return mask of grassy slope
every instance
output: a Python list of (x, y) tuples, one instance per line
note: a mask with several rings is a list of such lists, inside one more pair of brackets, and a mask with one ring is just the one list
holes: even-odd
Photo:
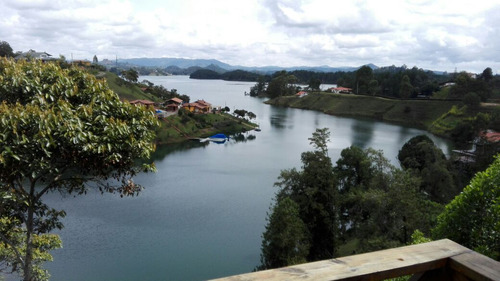
[(255, 128), (256, 125), (234, 117), (228, 114), (203, 114), (199, 115), (195, 115), (191, 117), (187, 116), (182, 117), (175, 115), (169, 117), (161, 121), (161, 128), (156, 132), (160, 143), (174, 143), (184, 141), (193, 138), (203, 138), (218, 133), (232, 134), (250, 130)]
[(105, 78), (107, 82), (109, 87), (116, 93), (117, 93), (122, 100), (129, 100), (129, 101), (133, 100), (144, 99), (154, 101), (160, 101), (159, 99), (152, 95), (144, 92), (137, 86), (131, 83), (125, 82), (115, 74), (110, 72), (105, 72), (104, 78)]
[(451, 109), (453, 105), (457, 105), (461, 103), (454, 101), (412, 100), (402, 100), (388, 99), (376, 97), (325, 93), (313, 93), (303, 98), (291, 97), (283, 97), (270, 101), (270, 104), (323, 111), (324, 113), (341, 116), (346, 116), (370, 118), (390, 122), (399, 123), (419, 128), (428, 129), (433, 122)]

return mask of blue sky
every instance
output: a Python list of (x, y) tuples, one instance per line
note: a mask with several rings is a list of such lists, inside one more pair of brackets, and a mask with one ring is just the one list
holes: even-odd
[(495, 73), (500, 73), (500, 0), (489, 1), (401, 0), (358, 1), (316, 0), (257, 0), (251, 1), (229, 0), (184, 0), (178, 1), (118, 0), (3, 0), (0, 12), (0, 40), (9, 42), (14, 51), (26, 51), (30, 49), (47, 52), (55, 56), (63, 55), (69, 59), (91, 59), (96, 54), (100, 60), (105, 58), (166, 57), (216, 59), (234, 65), (255, 66), (274, 65), (286, 67), (291, 66), (358, 66), (372, 62), (378, 66), (395, 65), (437, 70), (482, 72), (486, 67), (491, 67)]

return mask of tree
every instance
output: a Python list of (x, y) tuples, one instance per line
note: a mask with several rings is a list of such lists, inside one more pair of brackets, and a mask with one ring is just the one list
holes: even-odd
[(433, 221), (442, 209), (440, 205), (426, 200), (419, 190), (419, 180), (408, 172), (399, 170), (389, 166), (387, 171), (383, 172), (385, 182), (383, 186), (376, 184), (377, 175), (367, 190), (350, 192), (346, 197), (352, 202), (349, 212), (350, 229), (346, 235), (359, 240), (359, 245), (356, 252), (364, 252), (396, 247), (407, 244), (411, 239), (410, 235), (416, 230), (419, 229), (429, 234)]
[(121, 73), (124, 78), (130, 82), (136, 83), (138, 81), (138, 77), (139, 75), (137, 71), (131, 68), (131, 69), (124, 71)]
[(433, 239), (448, 238), (460, 244), (498, 260), (500, 259), (500, 161), (500, 155), (497, 155), (496, 159), (485, 171), (477, 173), (466, 188), (447, 205), (445, 211), (439, 216), (437, 225), (433, 230)]
[(474, 92), (470, 92), (465, 95), (463, 99), (463, 103), (467, 106), (468, 109), (473, 110), (479, 108), (481, 102), (481, 98), (475, 93)]
[(256, 115), (252, 112), (247, 112), (247, 114), (246, 114), (250, 120), (253, 119), (257, 118), (256, 117)]
[(4, 41), (0, 41), (0, 57), (13, 57), (14, 55), (13, 50), (8, 42)]
[(235, 109), (234, 111), (233, 109), (233, 114), (238, 117), (242, 118), (246, 117), (245, 116), (248, 112), (246, 110), (242, 109)]
[(260, 76), (256, 84), (250, 88), (250, 96), (255, 97), (264, 95), (266, 91), (266, 83), (264, 77)]
[[(135, 160), (148, 158), (154, 147), (154, 129), (158, 124), (153, 112), (123, 102), (102, 82), (79, 68), (61, 69), (57, 64), (38, 61), (18, 61), (0, 59), (0, 124), (0, 191), (11, 198), (1, 202), (1, 218), (11, 218), (8, 227), (2, 226), (0, 240), (15, 258), (10, 265), (12, 270), (18, 272), (25, 281), (38, 280), (36, 255), (48, 248), (37, 243), (37, 237), (62, 226), (60, 219), (65, 213), (49, 207), (42, 200), (49, 191), (83, 195), (89, 188), (96, 188), (103, 192), (117, 193), (121, 196), (136, 196), (142, 188), (131, 180), (139, 172), (154, 171), (154, 164), (140, 164)], [(19, 229), (22, 233), (22, 242), (12, 238)]]
[(410, 171), (421, 179), (421, 191), (428, 195), (431, 200), (441, 203), (447, 203), (458, 193), (458, 189), (455, 184), (451, 168), (445, 156), (441, 150), (435, 146), (434, 142), (430, 138), (425, 135), (420, 135), (412, 138), (404, 144), (398, 155), (398, 159), (403, 169)]
[(493, 77), (492, 69), (490, 67), (486, 67), (488, 68), (484, 69), (481, 75), (481, 78), (485, 80), (487, 82), (489, 82)]
[(379, 84), (377, 80), (373, 79), (369, 82), (368, 87), (368, 94), (372, 95), (376, 95), (380, 90)]
[(339, 207), (340, 221), (340, 238), (344, 241), (353, 240), (358, 241), (358, 246), (354, 248), (354, 252), (363, 252), (383, 249), (406, 244), (410, 239), (410, 235), (414, 230), (419, 229), (429, 234), (433, 219), (441, 210), (438, 204), (428, 201), (419, 190), (420, 180), (409, 172), (400, 170), (391, 165), (381, 152), (371, 149), (362, 150), (356, 147), (350, 147), (343, 150), (335, 168), (335, 176), (340, 193)]
[(409, 98), (411, 95), (413, 88), (413, 87), (408, 76), (409, 75), (404, 75), (401, 80), (399, 95), (402, 98)]
[(266, 90), (268, 96), (272, 98), (278, 97), (282, 96), (295, 94), (297, 88), (292, 84), (297, 82), (297, 78), (293, 75), (289, 74), (285, 71), (281, 71), (276, 73), (274, 78), (270, 82)]
[(366, 65), (359, 68), (356, 72), (356, 93), (359, 94), (364, 94), (368, 93), (369, 84), (370, 82), (373, 78), (373, 72), (372, 68)]
[(288, 197), (298, 204), (300, 217), (305, 224), (310, 234), (309, 239), (310, 248), (307, 257), (308, 261), (320, 260), (333, 257), (337, 247), (338, 214), (336, 206), (337, 202), (337, 195), (334, 178), (332, 162), (327, 152), (327, 145), (330, 133), (325, 127), (324, 129), (318, 129), (309, 140), (316, 150), (302, 153), (300, 158), (303, 164), (301, 172), (295, 169), (286, 170), (282, 170), (278, 182), (274, 184), (280, 188), (277, 197), (278, 202)]
[(93, 64), (98, 64), (98, 59), (96, 55), (94, 55), (93, 60)]
[(312, 78), (309, 80), (309, 84), (308, 87), (313, 90), (318, 90), (320, 89), (321, 81), (320, 79), (316, 78)]
[(275, 203), (271, 213), (272, 214), (268, 214), (266, 229), (262, 236), (261, 257), (261, 265), (256, 268), (260, 270), (276, 268), (307, 262), (306, 258), (309, 248), (309, 244), (307, 230), (306, 226), (299, 216), (299, 205), (288, 197), (286, 197)]

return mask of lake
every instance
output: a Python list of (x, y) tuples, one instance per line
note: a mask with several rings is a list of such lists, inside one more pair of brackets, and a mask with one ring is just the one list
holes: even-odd
[(64, 221), (65, 227), (60, 233), (65, 248), (53, 251), (54, 262), (46, 264), (54, 281), (173, 280), (202, 280), (248, 272), (252, 271), (259, 263), (261, 236), (266, 224), (266, 215), (276, 190), (273, 185), (282, 170), (300, 166), (300, 154), (311, 149), (308, 139), (317, 128), (329, 127), (331, 132), (331, 141), (328, 146), (330, 155), (336, 162), (341, 150), (351, 145), (382, 150), (387, 158), (397, 166), (397, 152), (407, 140), (419, 134), (428, 134), (447, 155), (451, 148), (448, 142), (416, 129), (368, 120), (335, 117), (312, 111), (274, 107), (263, 103), (264, 99), (244, 96), (255, 83), (212, 80), (190, 80), (187, 76), (149, 77), (140, 77), (139, 81), (146, 79), (154, 83), (190, 96), (192, 100), (203, 99), (215, 105), (228, 106), (231, 110), (244, 109), (255, 113), (262, 132), (246, 132), (237, 140), (231, 140), (223, 144), (190, 142), (168, 146), (159, 146), (154, 157), (158, 173), (141, 174), (134, 180), (147, 188), (137, 197), (129, 198), (91, 192), (85, 196), (63, 196), (51, 193), (47, 198), (48, 205), (68, 211)]

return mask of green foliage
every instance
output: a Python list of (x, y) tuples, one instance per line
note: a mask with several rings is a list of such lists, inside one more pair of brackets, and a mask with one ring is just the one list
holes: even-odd
[[(10, 196), (11, 200), (1, 202), (1, 217), (14, 217), (19, 223), (3, 232), (1, 241), (19, 249), (26, 247), (23, 258), (16, 257), (21, 266), (12, 269), (23, 274), (25, 281), (35, 278), (36, 252), (39, 247), (34, 239), (35, 235), (45, 234), (56, 228), (62, 228), (61, 218), (65, 213), (50, 208), (42, 202), (43, 196), (49, 192), (58, 191), (64, 193), (84, 194), (90, 186), (98, 188), (103, 192), (119, 193), (121, 196), (138, 194), (142, 187), (133, 183), (132, 178), (139, 172), (155, 170), (154, 164), (137, 165), (136, 159), (148, 159), (154, 148), (154, 130), (158, 123), (153, 112), (120, 101), (117, 95), (102, 82), (86, 72), (78, 68), (61, 69), (57, 64), (38, 61), (18, 61), (0, 59), (0, 140), (2, 144), (0, 148), (0, 190)], [(24, 234), (22, 244), (9, 240), (9, 232), (21, 228)]]
[(264, 79), (260, 78), (257, 83), (257, 84), (251, 87), (250, 90), (250, 96), (254, 97), (259, 96), (264, 96), (266, 92), (266, 83)]
[(309, 82), (308, 87), (313, 90), (318, 90), (320, 89), (321, 81), (320, 79), (316, 78), (311, 78)]
[(491, 68), (489, 67), (488, 67), (484, 69), (481, 75), (481, 78), (487, 82), (491, 81), (493, 78), (493, 72)]
[(433, 239), (448, 238), (458, 243), (488, 256), (496, 260), (500, 260), (500, 155), (496, 159), (485, 171), (477, 173), (468, 186), (452, 201), (446, 206), (446, 210), (438, 217), (438, 224), (433, 230)]
[(208, 69), (199, 69), (192, 73), (190, 76), (191, 79), (221, 79), (221, 74), (215, 71)]
[[(268, 260), (279, 261), (273, 267), (290, 265), (289, 252), (297, 254), (297, 243), (306, 237), (308, 243), (300, 242), (301, 246), (307, 245), (308, 251), (306, 261), (312, 261), (334, 257), (340, 247), (343, 254), (350, 254), (376, 250), (408, 244), (413, 238), (409, 236), (418, 229), (424, 233), (429, 234), (437, 216), (442, 210), (442, 206), (426, 199), (420, 191), (420, 179), (407, 171), (397, 169), (383, 156), (382, 152), (371, 149), (363, 150), (354, 146), (344, 149), (334, 168), (328, 155), (327, 144), (330, 137), (330, 132), (326, 129), (316, 129), (309, 141), (315, 150), (301, 153), (302, 168), (298, 170), (294, 168), (282, 171), (275, 185), (280, 188), (276, 196), (276, 203), (272, 213), (268, 215), (268, 224), (263, 240), (262, 265), (257, 269), (272, 268), (265, 265)], [(279, 230), (289, 234), (291, 228), (302, 229), (301, 223), (305, 224), (306, 230), (283, 236), (278, 235)], [(278, 213), (277, 206), (286, 201), (288, 208), (286, 213)], [(273, 250), (284, 255), (281, 259), (273, 254)], [(277, 246), (292, 247), (286, 250)]]
[(359, 239), (359, 244), (351, 251), (364, 252), (405, 245), (410, 239), (409, 235), (416, 229), (423, 229), (428, 233), (435, 217), (440, 212), (440, 206), (425, 199), (419, 191), (420, 182), (418, 178), (405, 171), (394, 168), (380, 152), (371, 149), (363, 150), (355, 147), (351, 147), (343, 150), (335, 168), (339, 187), (341, 191), (340, 211), (341, 217), (340, 221), (342, 238), (346, 240)]
[(295, 76), (286, 72), (287, 71), (276, 72), (273, 78), (269, 83), (266, 91), (268, 96), (272, 98), (283, 96), (291, 95), (295, 94), (297, 89), (293, 84), (297, 82), (297, 80)]
[(336, 209), (337, 193), (334, 184), (334, 177), (331, 159), (327, 156), (326, 143), (328, 142), (329, 132), (325, 129), (318, 129), (310, 140), (316, 149), (312, 151), (302, 153), (301, 158), (303, 164), (301, 172), (295, 169), (286, 170), (282, 170), (278, 182), (274, 184), (280, 187), (277, 197), (277, 202), (289, 198), (298, 204), (299, 208), (299, 215), (301, 219), (305, 224), (310, 234), (308, 238), (310, 247), (307, 256), (308, 261), (325, 259), (333, 257), (337, 244), (337, 234), (336, 230), (337, 220), (337, 213)]
[(456, 85), (452, 86), (450, 90), (450, 97), (454, 98), (463, 99), (467, 93), (473, 92), (477, 94), (481, 99), (481, 101), (486, 101), (491, 95), (491, 89), (487, 82), (483, 80), (479, 79), (474, 79), (470, 77), (468, 73), (462, 72), (457, 75), (456, 81)]
[(450, 164), (441, 150), (437, 148), (431, 139), (425, 135), (420, 135), (412, 138), (404, 144), (398, 155), (398, 159), (404, 169), (410, 171), (421, 179), (420, 190), (426, 194), (432, 200), (436, 202), (443, 203), (449, 202), (459, 191), (454, 182), (452, 171)]
[[(0, 236), (4, 236), (3, 239), (0, 240), (0, 269), (2, 264), (11, 268), (11, 273), (19, 270), (16, 269), (22, 266), (20, 259), (26, 255), (26, 249), (27, 249), (24, 238), (26, 235), (26, 231), (21, 227), (16, 227), (12, 228), (12, 225), (20, 225), (19, 221), (13, 218), (2, 217), (0, 219)], [(35, 280), (40, 281), (49, 280), (50, 276), (49, 271), (42, 268), (43, 263), (54, 260), (49, 251), (60, 248), (62, 248), (62, 242), (57, 234), (34, 234), (32, 238), (32, 242), (34, 250), (33, 253), (32, 269)], [(20, 274), (22, 278), (24, 273), (20, 272)], [(5, 236), (4, 233), (9, 236)]]
[(465, 95), (463, 99), (463, 102), (468, 108), (473, 109), (477, 109), (480, 105), (481, 99), (476, 93), (472, 92), (470, 92)]
[(411, 236), (411, 243), (412, 245), (425, 243), (433, 241), (432, 240), (432, 239), (425, 237), (424, 233), (417, 229), (417, 230), (414, 231)]
[(408, 98), (411, 96), (413, 89), (413, 87), (410, 81), (410, 78), (406, 75), (404, 75), (401, 80), (401, 83), (399, 92), (399, 96), (402, 98)]
[(261, 256), (261, 265), (256, 268), (259, 270), (282, 267), (307, 262), (306, 257), (308, 253), (309, 247), (308, 235), (306, 226), (300, 218), (298, 204), (288, 197), (286, 197), (274, 204), (271, 214), (267, 218), (268, 222), (266, 229), (262, 237)]
[(8, 42), (4, 41), (0, 41), (0, 57), (13, 57), (14, 55), (14, 54), (13, 50)]
[(137, 86), (139, 85), (124, 80), (115, 74), (111, 72), (106, 72), (104, 77), (107, 84), (110, 89), (114, 92), (123, 100), (132, 100), (143, 99), (160, 102), (161, 100), (152, 94), (144, 92)]
[(371, 67), (365, 65), (360, 68), (356, 71), (356, 80), (355, 93), (363, 94), (367, 94), (369, 92), (370, 84), (373, 78), (373, 71)]
[(130, 82), (135, 83), (139, 80), (138, 79), (139, 74), (136, 70), (131, 68), (131, 69), (126, 70), (122, 71), (121, 76), (122, 74), (123, 78)]

